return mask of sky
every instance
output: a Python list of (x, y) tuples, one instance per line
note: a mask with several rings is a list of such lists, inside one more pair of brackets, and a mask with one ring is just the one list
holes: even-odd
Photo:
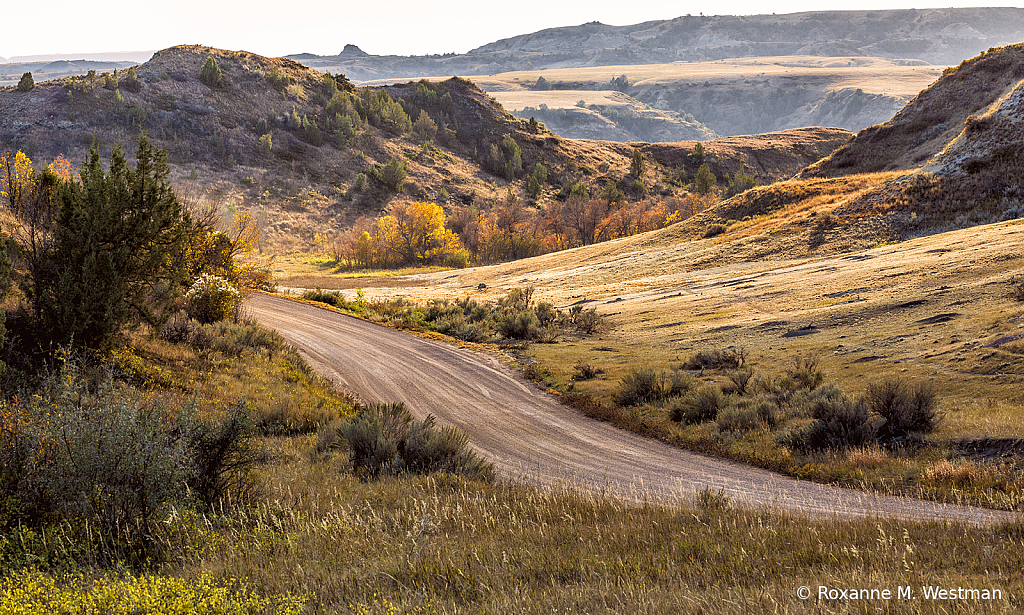
[[(414, 55), (455, 52), (460, 53), (500, 39), (549, 28), (597, 21), (612, 25), (625, 25), (697, 14), (741, 15), (825, 10), (859, 10), (893, 8), (927, 8), (951, 6), (947, 3), (910, 0), (864, 0), (824, 3), (805, 0), (717, 0), (713, 2), (624, 0), (516, 0), (507, 3), (482, 0), (356, 0), (297, 0), (270, 2), (263, 0), (168, 0), (152, 3), (135, 0), (51, 0), (43, 3), (10, 1), (2, 10), (4, 25), (0, 37), (0, 58), (65, 53), (69, 60), (86, 53), (156, 50), (182, 44), (199, 44), (231, 50), (242, 50), (273, 57), (299, 53), (335, 55), (350, 43), (373, 55)], [(965, 0), (955, 6), (1024, 6), (1024, 0), (1001, 2)]]

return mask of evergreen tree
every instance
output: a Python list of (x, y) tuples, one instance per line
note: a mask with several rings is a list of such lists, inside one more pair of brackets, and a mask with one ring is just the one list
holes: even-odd
[(132, 93), (138, 93), (143, 88), (138, 78), (134, 67), (130, 67), (120, 80), (120, 87)]
[(31, 91), (34, 87), (34, 80), (32, 76), (31, 72), (25, 72), (21, 78), (17, 86), (17, 90), (21, 92), (26, 92)]
[(222, 86), (224, 79), (220, 68), (216, 61), (212, 56), (208, 56), (201, 70), (199, 81), (212, 89), (218, 88)]
[(699, 168), (695, 178), (695, 191), (701, 195), (705, 195), (713, 191), (717, 182), (717, 178), (711, 171), (708, 165), (704, 162)]
[(426, 111), (421, 109), (418, 117), (412, 128), (414, 134), (420, 141), (425, 142), (432, 141), (436, 135), (437, 129), (437, 125), (429, 116)]
[(54, 194), (56, 215), (53, 227), (53, 243), (49, 264), (33, 282), (41, 310), (38, 315), (42, 329), (48, 332), (54, 342), (79, 344), (89, 347), (104, 347), (136, 316), (155, 324), (162, 308), (168, 305), (180, 284), (181, 268), (174, 265), (174, 258), (182, 253), (187, 236), (187, 220), (168, 180), (169, 171), (165, 153), (155, 150), (144, 137), (139, 140), (136, 168), (130, 168), (119, 147), (113, 149), (109, 172), (105, 172), (95, 149), (82, 169), (80, 181), (62, 181)]
[(633, 151), (630, 167), (631, 173), (635, 179), (640, 180), (646, 171), (646, 161), (641, 150), (637, 149)]
[(406, 161), (397, 157), (393, 157), (380, 171), (379, 176), (380, 181), (397, 193), (401, 193), (407, 174)]

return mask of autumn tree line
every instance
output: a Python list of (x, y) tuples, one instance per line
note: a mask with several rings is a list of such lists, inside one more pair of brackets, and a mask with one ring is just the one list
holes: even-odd
[(484, 210), (477, 206), (454, 206), (449, 215), (436, 203), (414, 202), (396, 207), (391, 213), (374, 220), (360, 218), (351, 229), (329, 240), (327, 246), (329, 256), (341, 265), (353, 268), (389, 268), (407, 266), (438, 265), (456, 267), (513, 260), (605, 241), (665, 227), (704, 210), (716, 201), (716, 195), (690, 194), (684, 197), (663, 200), (645, 199), (632, 203), (576, 194), (563, 202), (555, 199), (542, 209), (524, 206), (520, 199), (510, 190), (502, 201)]

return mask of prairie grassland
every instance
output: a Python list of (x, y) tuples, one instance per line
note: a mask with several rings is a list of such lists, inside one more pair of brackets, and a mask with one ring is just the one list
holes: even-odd
[[(889, 492), (1013, 509), (1019, 506), (1024, 483), (1019, 456), (983, 444), (990, 440), (1010, 441), (1024, 437), (1020, 400), (1024, 392), (1024, 358), (1020, 344), (1024, 307), (1015, 297), (1013, 278), (1024, 263), (1019, 247), (1020, 222), (1013, 221), (948, 232), (852, 252), (815, 251), (807, 244), (841, 195), (823, 184), (813, 203), (784, 205), (786, 220), (767, 230), (749, 228), (759, 221), (735, 222), (723, 236), (692, 241), (694, 225), (686, 223), (644, 235), (506, 264), (408, 278), (413, 285), (405, 288), (363, 288), (369, 299), (404, 297), (414, 299), (470, 297), (478, 301), (494, 300), (512, 288), (533, 285), (536, 299), (563, 308), (579, 303), (608, 316), (611, 326), (593, 335), (563, 337), (559, 344), (533, 344), (521, 359), (546, 387), (591, 396), (607, 407), (625, 375), (639, 368), (676, 369), (696, 352), (741, 346), (756, 376), (782, 376), (797, 355), (816, 357), (824, 376), (854, 398), (874, 382), (896, 375), (908, 382), (930, 382), (938, 391), (939, 426), (927, 439), (934, 444), (920, 452), (889, 454), (885, 464), (862, 465), (841, 453), (795, 456), (777, 440), (778, 431), (751, 429), (741, 436), (723, 434), (714, 423), (684, 426), (672, 422), (665, 407), (625, 409), (609, 419), (696, 450), (776, 469), (805, 478)], [(944, 462), (977, 464), (980, 471), (959, 474), (936, 470)], [(728, 387), (726, 370), (706, 370), (698, 379)], [(572, 379), (579, 363), (604, 372), (582, 382)], [(829, 228), (840, 235), (851, 227), (843, 220), (831, 220)], [(866, 176), (852, 179), (869, 187), (889, 176)], [(786, 428), (800, 429), (810, 418), (796, 415)]]
[[(809, 519), (778, 511), (735, 508), (727, 497), (708, 491), (670, 505), (636, 504), (566, 485), (544, 490), (506, 482), (482, 483), (446, 474), (362, 481), (348, 472), (344, 450), (325, 457), (316, 444), (337, 422), (320, 424), (320, 433), (291, 431), (262, 437), (264, 452), (254, 488), (245, 499), (227, 499), (209, 510), (170, 509), (156, 536), (159, 556), (140, 577), (94, 564), (62, 525), (39, 533), (17, 528), (0, 540), (0, 612), (69, 613), (99, 597), (130, 612), (163, 613), (172, 602), (180, 613), (201, 613), (203, 604), (231, 613), (662, 613), (671, 612), (732, 613), (861, 613), (879, 610), (894, 613), (1019, 612), (1024, 581), (1019, 574), (1024, 537), (1021, 524), (982, 528), (878, 519)], [(262, 363), (262, 352), (195, 349), (138, 338), (132, 354), (136, 371), (188, 383), (249, 397), (259, 409), (262, 396), (280, 396), (298, 408), (310, 392), (286, 376), (307, 371), (300, 363), (286, 369), (280, 361), (292, 361), (289, 349), (273, 345), (274, 362)], [(819, 600), (818, 586), (845, 589), (910, 589), (916, 599)], [(924, 600), (924, 586), (1000, 590), (999, 600)], [(938, 478), (958, 480), (979, 470), (959, 464), (938, 464), (932, 472)], [(878, 463), (878, 450), (851, 451), (851, 463), (867, 468)], [(325, 387), (320, 393), (342, 408), (347, 401)], [(264, 369), (266, 379), (282, 382), (267, 389), (257, 374)], [(802, 585), (813, 589), (809, 601), (796, 595)], [(32, 561), (43, 573), (23, 572)], [(162, 588), (179, 588), (174, 601)]]
[[(188, 577), (208, 572), (216, 578), (246, 578), (266, 595), (298, 594), (307, 597), (309, 613), (487, 613), (614, 612), (803, 613), (809, 608), (822, 613), (871, 612), (878, 608), (895, 613), (966, 612), (1010, 612), (1021, 607), (1020, 550), (1024, 536), (1018, 526), (981, 529), (890, 521), (880, 519), (811, 521), (776, 511), (731, 509), (728, 502), (708, 494), (675, 507), (636, 506), (567, 487), (546, 492), (507, 483), (485, 485), (446, 475), (362, 482), (338, 470), (338, 462), (312, 462), (302, 438), (281, 442), (282, 456), (262, 472), (265, 496), (260, 503), (213, 521), (215, 531), (192, 539), (205, 547), (191, 554), (186, 550), (165, 572)], [(919, 600), (857, 601), (799, 600), (796, 588), (817, 586), (890, 589), (910, 585)], [(1004, 600), (930, 603), (920, 598), (922, 585), (1002, 589)]]

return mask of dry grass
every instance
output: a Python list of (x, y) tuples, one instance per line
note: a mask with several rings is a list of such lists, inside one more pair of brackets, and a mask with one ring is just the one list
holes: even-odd
[[(846, 602), (796, 596), (798, 587), (884, 588), (933, 586), (999, 589), (1004, 599), (992, 602), (952, 601), (941, 604), (951, 613), (1016, 612), (1023, 608), (1024, 580), (1018, 573), (1024, 534), (1019, 524), (982, 528), (878, 519), (809, 519), (771, 510), (737, 508), (719, 492), (710, 489), (669, 506), (627, 503), (599, 492), (581, 491), (568, 484), (545, 490), (509, 483), (483, 484), (444, 474), (418, 478), (400, 477), (366, 483), (346, 473), (343, 455), (330, 460), (314, 454), (316, 434), (265, 437), (267, 460), (258, 472), (259, 498), (244, 504), (227, 502), (204, 514), (182, 509), (169, 516), (159, 535), (166, 559), (151, 572), (191, 580), (205, 577), (225, 585), (242, 578), (257, 595), (304, 597), (306, 613), (622, 613), (701, 612), (711, 614), (752, 613), (858, 612), (876, 607), (891, 613), (932, 613), (935, 604), (924, 600)], [(244, 388), (257, 386), (257, 397), (279, 394), (301, 405), (303, 388), (259, 390), (253, 374), (272, 367), (245, 355), (213, 365), (183, 346), (138, 342), (147, 369), (174, 369), (180, 381), (233, 390), (218, 378), (230, 378)], [(50, 554), (74, 551), (51, 535)], [(938, 461), (932, 476), (960, 476)], [(21, 545), (41, 546), (39, 539), (23, 535)], [(101, 576), (109, 571), (86, 567), (86, 575)], [(875, 451), (859, 452), (865, 458), (878, 457)]]
[(859, 447), (850, 449), (847, 454), (846, 463), (853, 468), (876, 468), (883, 467), (890, 463), (890, 457), (885, 451), (876, 446), (869, 446), (865, 447)]
[[(706, 493), (699, 506), (681, 503), (679, 507), (636, 506), (566, 487), (545, 492), (508, 484), (489, 486), (446, 476), (362, 483), (327, 464), (304, 461), (298, 442), (293, 460), (266, 468), (263, 479), (267, 497), (261, 504), (217, 518), (213, 533), (202, 533), (203, 554), (183, 552), (179, 563), (165, 567), (167, 573), (188, 577), (209, 571), (216, 578), (246, 577), (264, 594), (300, 593), (309, 597), (308, 613), (357, 612), (519, 613), (592, 612), (805, 613), (810, 605), (795, 596), (798, 586), (881, 587), (936, 585), (1002, 589), (1004, 600), (985, 605), (992, 613), (1019, 610), (1022, 581), (1016, 567), (1022, 536), (1018, 527), (981, 529), (869, 519), (813, 521), (768, 511), (733, 509)], [(920, 600), (863, 603), (894, 613), (932, 613), (933, 604)], [(812, 599), (813, 607), (825, 612), (850, 612), (855, 603)], [(977, 612), (977, 602), (954, 602), (947, 605), (954, 613)], [(975, 567), (984, 560), (984, 573)]]

